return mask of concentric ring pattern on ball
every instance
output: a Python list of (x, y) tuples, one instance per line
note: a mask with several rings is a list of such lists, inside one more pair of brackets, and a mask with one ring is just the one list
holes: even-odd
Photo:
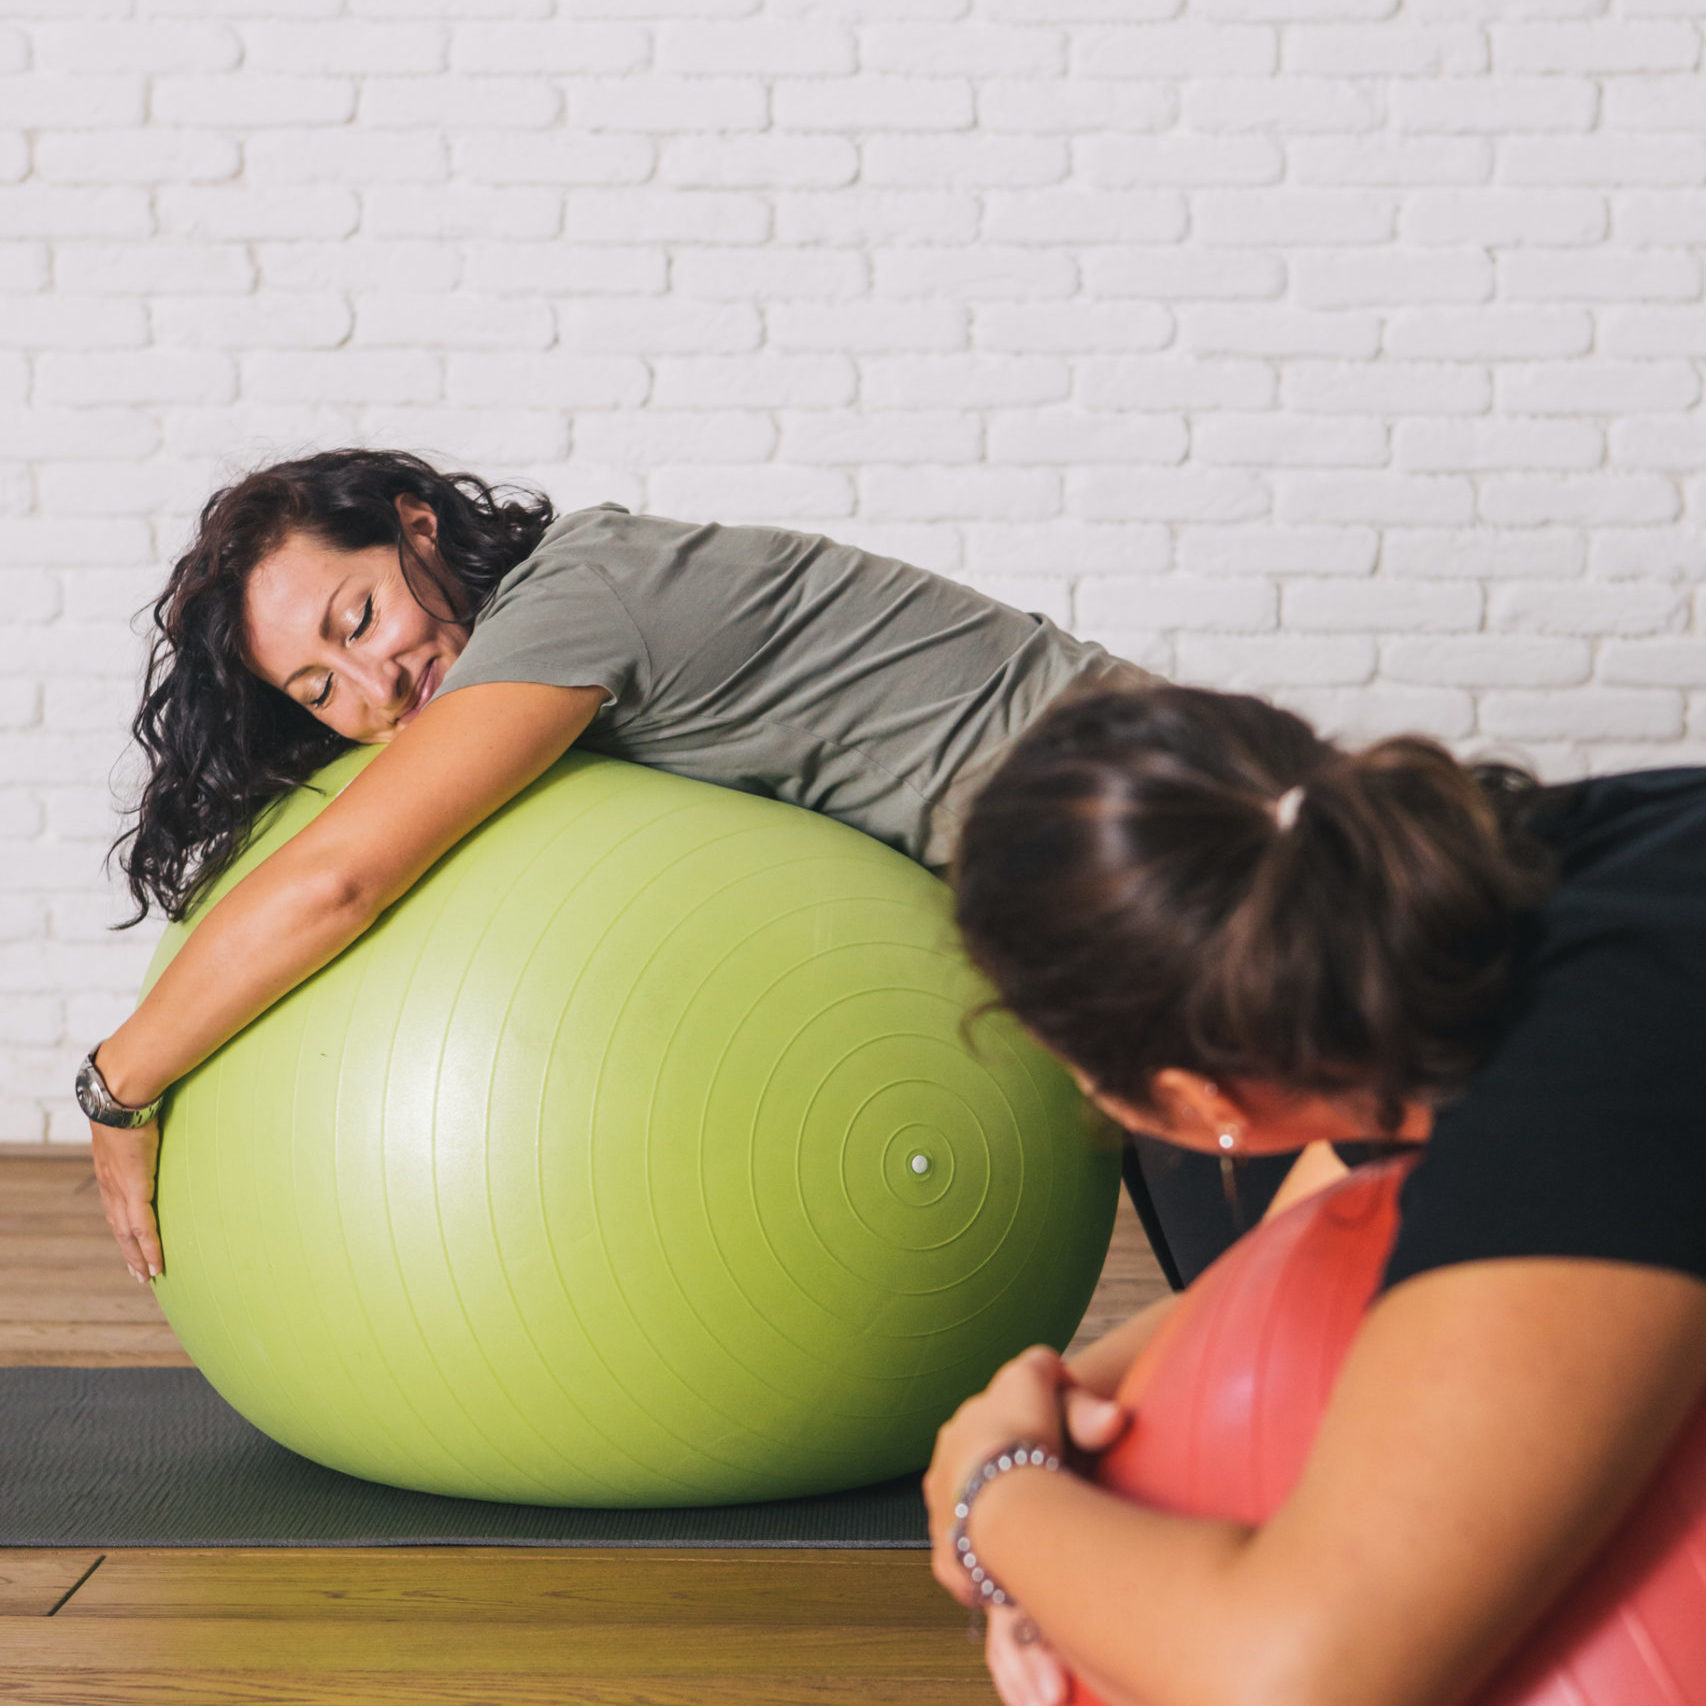
[[(920, 1467), (940, 1421), (1008, 1356), (1039, 1339), (1064, 1345), (1091, 1294), (1111, 1232), (1118, 1161), (1094, 1139), (1067, 1077), (1001, 1016), (965, 1021), (988, 994), (956, 949), (945, 889), (904, 857), (847, 827), (797, 808), (587, 754), (567, 759), (453, 851), (363, 938), (178, 1085), (164, 1121), (159, 1202), (168, 1273), (156, 1289), (173, 1327), (212, 1383), (247, 1418), (303, 1456), (377, 1481), (465, 1496), (542, 1503), (659, 1506), (782, 1497), (858, 1485)], [(349, 753), (279, 808), (201, 910), (304, 824), (374, 753)], [(155, 974), (186, 932), (174, 926), (156, 959)]]

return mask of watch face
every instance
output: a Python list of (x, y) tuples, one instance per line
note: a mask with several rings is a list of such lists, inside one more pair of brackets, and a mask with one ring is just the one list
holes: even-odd
[(98, 1077), (92, 1055), (84, 1059), (77, 1072), (75, 1082), (75, 1096), (84, 1115), (92, 1120), (99, 1119), (106, 1106), (100, 1093), (104, 1087)]
[(128, 1127), (146, 1123), (147, 1111), (128, 1109), (114, 1099), (95, 1065), (92, 1054), (83, 1061), (76, 1076), (75, 1095), (82, 1112), (93, 1122), (116, 1127)]

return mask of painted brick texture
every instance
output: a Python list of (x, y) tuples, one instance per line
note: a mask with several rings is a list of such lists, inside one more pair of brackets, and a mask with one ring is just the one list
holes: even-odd
[(1352, 736), (1421, 727), (1469, 751), (1518, 752), (1550, 774), (1706, 759), (1705, 13), (1687, 0), (11, 0), (0, 23), (0, 577), (0, 1139), (78, 1138), (65, 1088), (79, 1052), (127, 1011), (151, 933), (110, 934), (118, 908), (103, 870), (141, 646), (133, 626), (209, 490), (236, 469), (310, 445), (385, 442), (542, 485), (565, 507), (610, 498), (663, 512), (821, 528), (960, 577), (1186, 679), (1271, 692)]

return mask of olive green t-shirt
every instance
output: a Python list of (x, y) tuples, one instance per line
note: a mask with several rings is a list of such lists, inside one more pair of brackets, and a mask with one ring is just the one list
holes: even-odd
[(1021, 613), (944, 577), (816, 536), (767, 527), (685, 524), (606, 505), (565, 514), (547, 530), (538, 548), (503, 579), (439, 691), (501, 681), (602, 688), (608, 699), (578, 743), (589, 749), (825, 812), (936, 868), (950, 862), (960, 811), (1008, 741), (1070, 686), (1146, 680), (1140, 671), (1038, 616)]

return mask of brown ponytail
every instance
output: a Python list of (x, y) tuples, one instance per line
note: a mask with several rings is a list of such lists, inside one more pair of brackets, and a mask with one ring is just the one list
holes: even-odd
[(1254, 1078), (1305, 1091), (1372, 1090), (1390, 1130), (1407, 1100), (1448, 1094), (1476, 1064), (1523, 916), (1550, 882), (1545, 855), (1524, 827), (1544, 792), (1524, 773), (1500, 766), (1463, 767), (1439, 744), (1419, 737), (1392, 738), (1353, 753), (1322, 739), (1299, 718), (1253, 697), (1163, 686), (1076, 698), (1057, 707), (1023, 736), (971, 808), (956, 865), (957, 914), (970, 950), (1019, 1019), (1106, 1091), (1143, 1107), (1155, 1072), (1177, 1066), (1217, 1079)]

